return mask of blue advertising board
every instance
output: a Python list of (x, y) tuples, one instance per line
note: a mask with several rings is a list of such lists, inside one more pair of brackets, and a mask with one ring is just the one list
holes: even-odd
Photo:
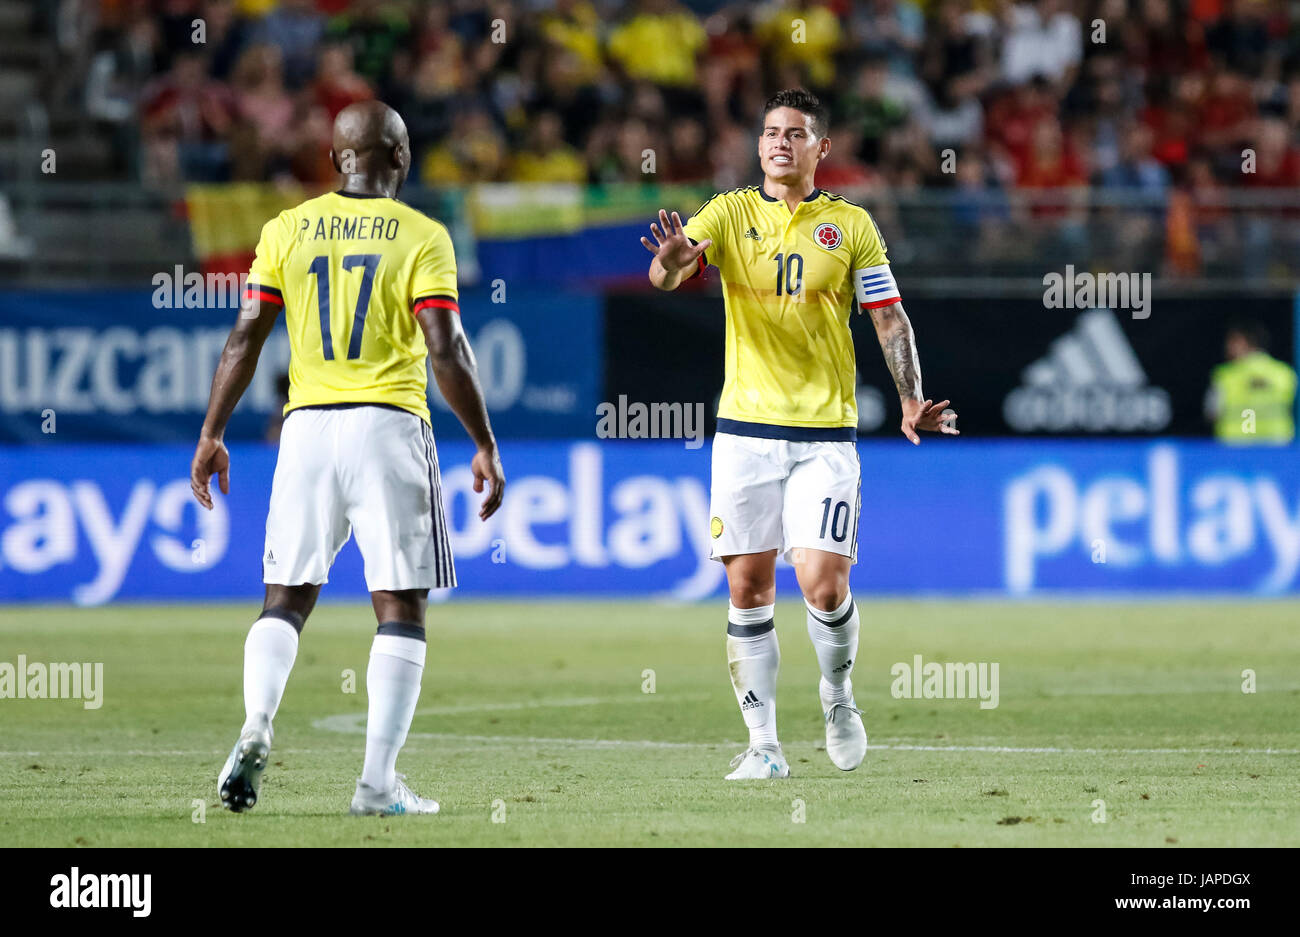
[[(203, 422), (212, 375), (238, 310), (239, 282), (213, 276), (202, 289), (190, 295), (161, 287), (155, 290), (0, 291), (0, 441), (53, 444), (65, 440), (189, 442)], [(587, 293), (515, 289), (500, 284), (461, 293), (462, 321), (476, 353), (485, 396), (498, 436), (544, 438), (584, 435), (591, 431), (591, 414), (601, 394), (602, 302)], [(276, 389), (277, 379), (288, 370), (288, 335), (281, 319), (267, 341), (254, 379), (231, 420), (228, 439), (262, 439), (272, 415), (284, 404)], [(435, 428), (450, 430), (457, 424), (430, 378), (429, 395)], [(180, 282), (183, 273), (177, 270), (168, 283)]]
[[(851, 583), (858, 594), (1118, 594), (1229, 593), (1263, 596), (1300, 590), (1300, 478), (1294, 448), (1224, 448), (1208, 442), (927, 440), (921, 447), (886, 440), (859, 442), (863, 476), (859, 558)], [(276, 450), (271, 445), (233, 445), (231, 491), (210, 514), (195, 506), (188, 487), (189, 446), (76, 446), (0, 447), (0, 601), (69, 601), (85, 604), (141, 599), (259, 599), (265, 517)], [(448, 434), (439, 448), (461, 596), (586, 595), (668, 597), (689, 600), (723, 594), (723, 570), (709, 552), (709, 448), (688, 449), (681, 441), (535, 441), (502, 446), (509, 486), (503, 508), (485, 524), (477, 519), (468, 441)], [(325, 597), (361, 597), (365, 590), (359, 554), (349, 543), (333, 569)], [(788, 595), (794, 590), (793, 571), (782, 565), (777, 584)]]

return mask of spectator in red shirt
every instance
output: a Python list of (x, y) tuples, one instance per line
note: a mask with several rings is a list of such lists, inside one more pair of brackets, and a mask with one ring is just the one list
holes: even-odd
[(1019, 168), (1027, 162), (1036, 128), (1044, 122), (1055, 122), (1056, 105), (1050, 96), (1046, 80), (1040, 77), (1029, 83), (1017, 86), (1008, 94), (995, 101), (990, 108), (985, 122), (989, 143), (1002, 151)]
[[(1203, 67), (1206, 61), (1206, 52), (1203, 28), (1198, 22), (1185, 19), (1173, 9), (1170, 0), (1141, 0), (1139, 9), (1133, 9), (1139, 4), (1134, 0), (1129, 8), (1135, 16), (1127, 22), (1114, 18), (1108, 9), (1102, 13), (1109, 28), (1121, 28), (1128, 60), (1131, 66), (1149, 76), (1174, 74)], [(1124, 16), (1122, 4), (1118, 16)]]
[(1209, 76), (1205, 93), (1199, 102), (1196, 123), (1201, 144), (1213, 150), (1239, 150), (1249, 137), (1256, 111), (1247, 81), (1240, 75), (1225, 68), (1214, 69)]
[(1270, 118), (1258, 122), (1254, 172), (1244, 172), (1243, 185), (1252, 188), (1279, 188), (1300, 190), (1300, 152), (1291, 140), (1287, 124), (1282, 120)]
[(1164, 79), (1152, 82), (1148, 92), (1148, 97), (1151, 103), (1140, 112), (1140, 120), (1151, 129), (1154, 136), (1152, 155), (1167, 167), (1180, 167), (1186, 163), (1193, 144), (1194, 122), (1190, 104), (1199, 97), (1199, 79), (1181, 80), (1177, 82), (1178, 93), (1172, 95)]
[(234, 102), (229, 89), (223, 84), (208, 78), (206, 59), (202, 53), (185, 51), (176, 55), (172, 69), (143, 94), (141, 129), (145, 152), (145, 178), (161, 181), (185, 180), (198, 181), (222, 181), (228, 176), (228, 156), (226, 138), (234, 124)]
[(335, 119), (340, 111), (351, 104), (375, 97), (370, 84), (354, 70), (352, 50), (345, 44), (331, 44), (322, 48), (312, 89), (316, 102), (326, 110), (331, 121)]
[(1039, 122), (1034, 130), (1032, 145), (1026, 159), (1019, 168), (1016, 185), (1020, 188), (1035, 189), (1054, 189), (1086, 185), (1086, 175), (1082, 164), (1072, 147), (1068, 146), (1058, 122), (1053, 119)]
[(1087, 172), (1065, 137), (1058, 122), (1054, 119), (1041, 122), (1036, 126), (1029, 155), (1018, 174), (1016, 184), (1021, 191), (1036, 191), (1039, 195), (1030, 207), (1029, 216), (1036, 220), (1053, 220), (1052, 235), (1062, 240), (1062, 246), (1068, 247), (1081, 243), (1086, 232)]
[[(295, 110), (293, 99), (284, 87), (281, 54), (277, 46), (257, 45), (247, 50), (236, 65), (232, 81), (239, 118), (251, 132), (252, 153), (247, 154), (252, 162), (262, 165), (270, 154), (284, 151), (288, 146), (293, 129)], [(260, 171), (255, 174), (245, 172), (236, 174), (248, 178), (260, 178)]]

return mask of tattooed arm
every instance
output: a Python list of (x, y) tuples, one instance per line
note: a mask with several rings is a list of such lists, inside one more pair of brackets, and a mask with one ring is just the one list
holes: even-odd
[(885, 360), (898, 390), (903, 413), (901, 431), (914, 444), (920, 444), (918, 430), (934, 431), (954, 435), (960, 434), (951, 423), (955, 422), (956, 414), (952, 413), (946, 423), (943, 411), (951, 401), (944, 400), (936, 404), (923, 397), (920, 369), (913, 330), (900, 302), (888, 306), (869, 310)]

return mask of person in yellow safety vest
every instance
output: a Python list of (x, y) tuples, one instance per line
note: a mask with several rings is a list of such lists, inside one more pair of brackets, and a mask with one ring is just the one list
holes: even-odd
[(1206, 405), (1206, 416), (1213, 422), (1216, 436), (1221, 442), (1238, 445), (1261, 444), (1279, 445), (1291, 443), (1295, 434), (1294, 407), (1298, 374), (1289, 364), (1274, 358), (1267, 353), (1267, 332), (1258, 324), (1244, 322), (1230, 325), (1225, 337), (1225, 353), (1228, 360), (1213, 370)]

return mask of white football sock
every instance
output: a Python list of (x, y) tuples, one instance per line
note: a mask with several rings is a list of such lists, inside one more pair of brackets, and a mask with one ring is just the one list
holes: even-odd
[(774, 627), (774, 605), (748, 609), (738, 609), (729, 603), (727, 647), (728, 660), (734, 691), (750, 736), (750, 748), (778, 745), (777, 732), (775, 691), (780, 659), (779, 645)]
[(368, 698), (368, 712), (365, 759), (361, 778), (362, 782), (379, 791), (391, 791), (395, 784), (395, 763), (399, 752), (405, 742), (418, 700), (426, 650), (425, 640), (393, 634), (377, 634), (372, 645), (366, 679)]
[(246, 713), (245, 730), (256, 726), (263, 717), (269, 722), (276, 714), (295, 660), (299, 642), (298, 630), (284, 618), (265, 616), (258, 619), (249, 630), (244, 647), (244, 681), (243, 688)]
[(830, 611), (822, 611), (807, 603), (807, 622), (808, 632), (814, 646), (822, 676), (822, 682), (829, 702), (849, 703), (852, 697), (850, 674), (857, 654), (860, 625), (858, 610), (850, 592), (838, 608)]

